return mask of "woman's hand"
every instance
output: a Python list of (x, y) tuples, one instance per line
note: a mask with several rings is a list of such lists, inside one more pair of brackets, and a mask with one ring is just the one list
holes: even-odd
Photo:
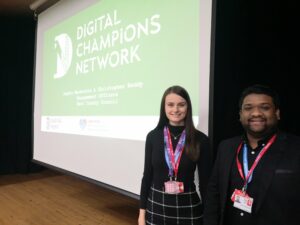
[(138, 225), (146, 225), (145, 214), (146, 216), (146, 210), (145, 209), (141, 209), (139, 210)]

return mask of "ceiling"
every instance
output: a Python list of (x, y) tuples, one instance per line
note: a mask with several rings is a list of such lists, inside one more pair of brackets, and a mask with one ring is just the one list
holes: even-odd
[(32, 12), (28, 6), (36, 0), (0, 0), (0, 13), (11, 13), (16, 14), (14, 13), (21, 14), (26, 14)]
[(41, 12), (52, 5), (58, 2), (60, 0), (0, 0), (0, 15), (3, 14), (33, 14), (33, 12), (30, 8), (30, 5), (33, 3), (37, 3), (35, 7), (36, 9), (36, 13), (40, 13)]

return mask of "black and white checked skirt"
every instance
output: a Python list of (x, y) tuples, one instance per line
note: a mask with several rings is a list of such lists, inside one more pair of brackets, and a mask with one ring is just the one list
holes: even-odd
[(149, 225), (202, 225), (203, 209), (202, 204), (196, 191), (185, 192), (178, 194), (168, 194), (160, 190), (151, 187), (151, 188), (147, 203), (146, 218), (146, 224)]

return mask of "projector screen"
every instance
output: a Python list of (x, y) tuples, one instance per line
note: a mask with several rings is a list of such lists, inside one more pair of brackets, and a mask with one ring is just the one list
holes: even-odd
[(194, 122), (198, 129), (208, 134), (210, 55), (212, 0), (192, 0), (175, 2), (170, 0), (150, 0), (146, 1), (134, 0), (121, 1), (113, 0), (102, 0), (70, 1), (59, 1), (59, 2), (38, 15), (38, 20), (36, 44), (34, 108), (34, 136), (33, 159), (38, 162), (77, 174), (133, 195), (139, 194), (144, 162), (144, 146), (147, 133), (157, 125), (162, 94), (171, 85), (182, 85), (189, 93), (192, 101)]

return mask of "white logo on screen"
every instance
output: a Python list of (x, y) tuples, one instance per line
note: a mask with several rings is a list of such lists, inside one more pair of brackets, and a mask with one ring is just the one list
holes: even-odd
[(54, 77), (55, 79), (63, 77), (67, 72), (70, 67), (72, 59), (72, 51), (73, 53), (72, 45), (72, 41), (68, 34), (63, 33), (55, 37), (54, 41), (54, 45), (56, 52), (56, 72), (54, 75)]

